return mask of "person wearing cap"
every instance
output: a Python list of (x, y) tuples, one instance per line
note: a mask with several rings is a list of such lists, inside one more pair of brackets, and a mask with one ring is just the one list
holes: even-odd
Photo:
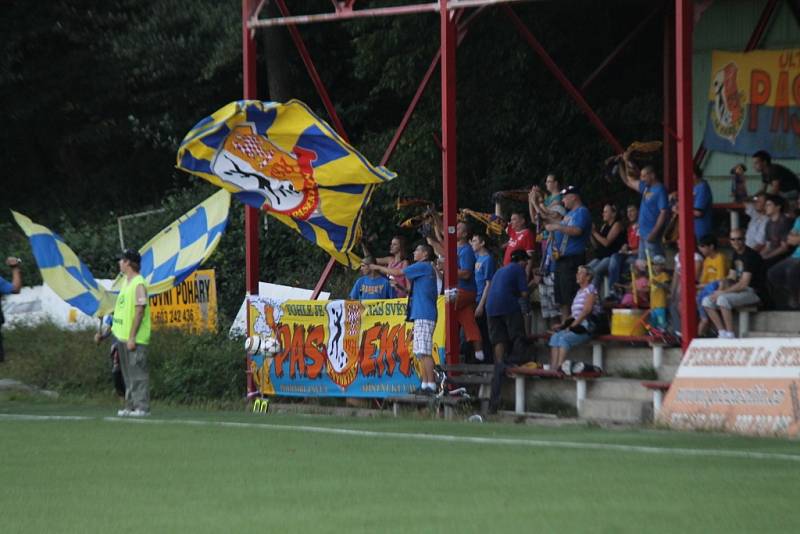
[(388, 278), (373, 271), (369, 265), (376, 263), (374, 258), (367, 256), (364, 259), (360, 269), (362, 276), (357, 279), (349, 295), (350, 300), (360, 300), (387, 299), (394, 298), (395, 295)]
[(486, 304), (489, 335), (494, 351), (494, 370), (489, 407), (490, 413), (496, 413), (499, 404), (502, 378), (505, 373), (505, 363), (513, 357), (520, 358), (524, 349), (525, 328), (523, 316), (529, 306), (527, 299), (528, 295), (528, 288), (525, 268), (529, 260), (528, 252), (521, 250), (517, 250), (511, 253), (511, 262), (501, 268), (495, 273), (490, 286)]
[[(627, 186), (640, 194), (641, 198), (638, 223), (641, 240), (638, 255), (638, 259), (645, 259), (648, 251), (651, 257), (664, 254), (662, 243), (662, 234), (666, 226), (669, 216), (669, 208), (668, 197), (665, 187), (658, 179), (653, 165), (647, 165), (640, 170), (638, 180), (628, 173), (621, 173), (622, 179)], [(628, 166), (632, 166), (626, 153), (623, 158)]]
[(569, 307), (578, 290), (578, 286), (575, 275), (579, 266), (585, 263), (586, 250), (591, 234), (592, 220), (588, 209), (583, 205), (579, 188), (573, 185), (562, 190), (563, 204), (568, 211), (560, 223), (548, 223), (545, 227), (549, 232), (554, 232), (553, 243), (553, 257), (555, 261), (555, 301), (561, 308), (561, 318), (569, 317)]
[[(20, 292), (22, 286), (21, 263), (21, 259), (14, 257), (7, 257), (5, 264), (11, 269), (12, 279), (10, 283), (0, 275), (0, 296), (10, 294), (16, 294)], [(0, 328), (0, 363), (5, 360), (5, 355), (3, 346), (2, 331)], [(2, 311), (2, 305), (0, 302), (0, 326), (1, 328), (5, 318)]]
[(735, 338), (732, 309), (755, 305), (760, 302), (759, 293), (763, 292), (762, 261), (760, 255), (745, 245), (744, 240), (744, 235), (741, 229), (732, 229), (729, 234), (730, 242), (734, 252), (730, 271), (727, 278), (715, 292), (703, 298), (702, 305), (711, 321), (717, 329), (719, 338)]
[(659, 329), (666, 330), (668, 326), (667, 311), (667, 295), (670, 288), (670, 274), (665, 270), (666, 262), (666, 258), (661, 255), (656, 255), (652, 260), (652, 273), (649, 280), (650, 290), (649, 305), (650, 303), (650, 324)]
[(769, 218), (765, 212), (766, 192), (760, 192), (752, 197), (752, 201), (745, 203), (745, 213), (750, 219), (747, 226), (745, 236), (745, 245), (758, 253), (763, 249), (766, 243), (766, 228)]
[(126, 387), (125, 396), (125, 407), (117, 412), (119, 416), (142, 417), (150, 414), (149, 397), (149, 376), (147, 364), (147, 348), (149, 344), (151, 328), (150, 307), (144, 280), (140, 273), (141, 255), (133, 249), (127, 249), (118, 258), (119, 269), (124, 278), (117, 298), (113, 315), (112, 333), (118, 342), (120, 365)]

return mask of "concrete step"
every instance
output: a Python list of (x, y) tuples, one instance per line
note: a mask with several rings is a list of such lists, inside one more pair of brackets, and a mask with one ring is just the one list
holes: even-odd
[(748, 336), (748, 338), (781, 338), (800, 337), (800, 333), (785, 332), (763, 331), (751, 331)]
[(650, 401), (652, 398), (652, 393), (641, 385), (641, 380), (635, 379), (611, 378), (602, 378), (588, 382), (587, 393), (587, 398), (592, 399), (620, 399), (642, 401)]
[(658, 379), (662, 381), (672, 381), (676, 375), (679, 365), (665, 365), (657, 370), (658, 374)]
[(796, 334), (800, 333), (800, 312), (792, 311), (760, 311), (751, 315), (750, 320), (750, 337), (755, 337), (755, 332), (779, 332), (792, 333)]
[[(603, 348), (604, 366), (607, 373), (616, 374), (622, 371), (635, 371), (644, 366), (652, 366), (653, 350), (649, 347), (642, 347), (608, 344)], [(673, 348), (665, 348), (663, 352), (662, 365), (676, 366), (680, 363), (682, 356), (681, 348), (675, 347)], [(590, 357), (588, 361), (592, 361)]]
[(597, 421), (638, 424), (652, 420), (652, 401), (647, 401), (612, 399), (592, 399), (588, 398), (583, 402), (579, 412), (579, 417), (586, 420)]

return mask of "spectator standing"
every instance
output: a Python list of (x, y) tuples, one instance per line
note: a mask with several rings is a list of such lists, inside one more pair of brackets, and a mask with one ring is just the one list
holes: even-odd
[(649, 283), (650, 293), (649, 297), (650, 311), (650, 324), (659, 329), (666, 330), (668, 326), (667, 309), (667, 297), (670, 287), (670, 278), (669, 274), (665, 269), (666, 260), (664, 256), (659, 255), (652, 258), (652, 273), (649, 278)]
[(753, 197), (751, 202), (745, 202), (745, 213), (750, 219), (747, 226), (745, 237), (745, 245), (759, 254), (766, 244), (766, 228), (769, 218), (765, 212), (766, 193), (760, 192)]
[[(640, 180), (636, 179), (623, 172), (622, 177), (625, 185), (641, 194), (641, 199), (638, 222), (641, 239), (638, 254), (638, 259), (645, 259), (647, 250), (652, 258), (656, 255), (663, 255), (662, 235), (669, 216), (668, 196), (665, 188), (658, 180), (654, 167), (649, 165), (642, 168), (640, 172)], [(625, 154), (626, 167), (632, 165)]]
[(767, 272), (767, 277), (771, 299), (780, 310), (786, 308), (795, 310), (800, 309), (800, 216), (795, 221), (792, 229), (786, 240), (788, 245), (796, 247), (792, 255), (776, 264)]
[[(508, 240), (505, 245), (503, 265), (508, 265), (512, 261), (511, 256), (514, 251), (521, 250), (527, 253), (531, 258), (535, 248), (535, 239), (533, 234), (529, 228), (526, 216), (523, 212), (513, 212), (510, 217), (509, 224), (506, 229)], [(526, 267), (526, 274), (530, 274), (531, 267), (530, 264)], [(496, 208), (496, 215), (503, 216), (497, 212), (500, 208)]]
[(626, 242), (617, 253), (612, 254), (609, 263), (609, 286), (612, 290), (620, 281), (623, 271), (628, 272), (634, 262), (638, 257), (638, 253), (640, 245), (640, 237), (638, 221), (639, 215), (639, 208), (632, 204), (626, 207), (626, 213), (628, 221), (628, 226), (626, 232)]
[[(7, 257), (5, 263), (11, 270), (11, 283), (2, 277), (0, 277), (0, 299), (3, 295), (12, 294), (16, 294), (20, 292), (22, 286), (21, 265), (21, 259), (14, 257)], [(5, 358), (2, 335), (2, 326), (5, 320), (2, 309), (2, 304), (0, 301), (0, 363), (4, 362)]]
[(493, 352), (489, 335), (487, 317), (485, 310), (487, 300), (493, 277), (496, 271), (495, 260), (494, 258), (486, 247), (486, 236), (481, 233), (477, 233), (472, 236), (470, 241), (475, 257), (475, 279), (477, 292), (476, 297), (477, 305), (475, 311), (475, 315), (476, 321), (480, 330), (484, 354), (491, 356)]
[(566, 318), (569, 314), (569, 306), (577, 291), (578, 287), (575, 275), (579, 266), (585, 263), (586, 249), (591, 233), (591, 216), (588, 209), (583, 205), (579, 189), (575, 186), (569, 186), (561, 191), (564, 206), (568, 211), (560, 223), (552, 223), (545, 225), (548, 231), (554, 232), (553, 245), (553, 257), (555, 261), (555, 301), (561, 308), (561, 316)]
[(604, 280), (608, 273), (612, 255), (618, 252), (626, 242), (626, 235), (616, 207), (613, 203), (604, 205), (602, 217), (603, 223), (598, 231), (593, 225), (591, 236), (595, 247), (595, 257), (588, 265), (594, 273), (593, 283), (600, 294), (602, 293)]
[(437, 318), (437, 277), (434, 265), (435, 255), (432, 247), (427, 244), (420, 244), (414, 250), (413, 257), (414, 263), (401, 270), (397, 268), (390, 268), (376, 264), (370, 265), (371, 269), (392, 276), (404, 275), (411, 284), (409, 289), (407, 311), (407, 320), (413, 321), (413, 353), (420, 365), (421, 375), (421, 386), (415, 393), (425, 395), (435, 395), (437, 387), (435, 383), (433, 353), (433, 334)]
[(800, 181), (795, 173), (783, 166), (779, 164), (772, 163), (771, 156), (768, 152), (761, 150), (753, 154), (752, 161), (754, 170), (761, 173), (762, 181), (765, 190), (768, 194), (779, 195), (785, 200), (790, 203), (790, 210), (794, 210), (800, 191)]
[[(377, 263), (388, 267), (394, 269), (402, 270), (409, 265), (407, 258), (408, 254), (406, 238), (402, 236), (394, 236), (390, 243), (389, 256), (377, 258)], [(390, 278), (391, 285), (397, 297), (402, 298), (406, 297), (408, 293), (408, 282), (403, 275), (399, 275)]]
[(738, 228), (730, 231), (730, 240), (734, 253), (732, 260), (732, 267), (727, 279), (727, 283), (702, 300), (702, 305), (711, 321), (717, 329), (719, 338), (735, 338), (733, 323), (733, 309), (754, 305), (760, 302), (759, 294), (763, 292), (763, 286), (761, 275), (763, 271), (762, 262), (760, 255), (745, 245), (743, 232)]
[(530, 260), (526, 251), (516, 250), (511, 255), (511, 263), (499, 269), (495, 274), (490, 286), (486, 306), (490, 339), (494, 350), (494, 373), (492, 383), (489, 411), (494, 414), (498, 409), (503, 376), (505, 372), (505, 362), (510, 360), (515, 356), (519, 358), (523, 349), (523, 342), (525, 331), (522, 306), (527, 305), (527, 281), (524, 269)]
[[(681, 326), (680, 311), (680, 273), (681, 269), (680, 258), (680, 254), (676, 253), (674, 260), (674, 270), (670, 290), (670, 304), (669, 308), (671, 328), (673, 333), (679, 337), (681, 334), (680, 330)], [(694, 274), (692, 280), (696, 281), (700, 279), (703, 263), (703, 257), (699, 252), (695, 251), (694, 256), (694, 266), (693, 264)]]
[[(555, 299), (555, 263), (553, 243), (553, 234), (543, 229), (542, 235), (544, 239), (541, 243), (542, 259), (533, 279), (533, 282), (538, 285), (541, 314), (546, 321), (558, 321), (561, 315), (561, 310)], [(548, 175), (546, 185), (547, 197), (538, 187), (534, 187), (529, 195), (529, 206), (544, 225), (561, 221), (566, 212), (563, 203), (562, 195), (558, 189), (559, 182), (554, 175)]]
[(455, 307), (456, 315), (466, 341), (472, 344), (476, 360), (481, 361), (485, 358), (480, 330), (477, 323), (475, 314), (476, 308), (477, 287), (475, 275), (476, 257), (469, 241), (472, 236), (470, 227), (466, 222), (459, 222), (457, 228), (458, 281)]
[(376, 263), (372, 257), (365, 257), (360, 268), (362, 276), (357, 279), (349, 295), (350, 300), (390, 299), (395, 297), (390, 281), (386, 277), (379, 274), (371, 269), (370, 265)]
[(784, 213), (785, 202), (783, 198), (777, 195), (771, 195), (767, 194), (765, 201), (765, 213), (768, 219), (765, 229), (765, 244), (760, 253), (764, 262), (764, 269), (767, 270), (782, 260), (790, 254), (790, 248), (786, 241), (786, 239), (792, 227), (792, 222)]
[(695, 238), (698, 240), (712, 232), (712, 217), (713, 195), (709, 183), (704, 179), (700, 170), (696, 169), (694, 173), (693, 200), (693, 210)]
[(548, 174), (545, 181), (545, 186), (546, 196), (538, 186), (534, 186), (529, 194), (529, 213), (532, 221), (536, 221), (536, 227), (540, 230), (539, 241), (542, 245), (542, 252), (544, 255), (544, 247), (551, 233), (543, 228), (547, 223), (559, 222), (566, 212), (563, 206), (560, 184), (558, 178), (553, 174)]
[(120, 364), (126, 388), (124, 408), (118, 411), (118, 416), (142, 417), (150, 415), (149, 394), (149, 375), (147, 363), (147, 348), (150, 342), (151, 324), (149, 299), (146, 291), (144, 278), (140, 275), (141, 257), (137, 250), (127, 249), (119, 257), (119, 269), (123, 276), (122, 286), (116, 301), (113, 317), (112, 333), (118, 341)]

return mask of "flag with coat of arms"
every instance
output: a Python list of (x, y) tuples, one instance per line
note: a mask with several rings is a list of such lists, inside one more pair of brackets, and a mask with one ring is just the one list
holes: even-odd
[(354, 268), (361, 262), (353, 250), (360, 240), (363, 211), (377, 185), (391, 180), (397, 175), (383, 167), (373, 165), (343, 139), (327, 124), (312, 113), (303, 102), (295, 100), (284, 103), (245, 100), (230, 103), (198, 123), (184, 138), (177, 154), (177, 166), (233, 193), (238, 200), (266, 212), (325, 250), (340, 263)]

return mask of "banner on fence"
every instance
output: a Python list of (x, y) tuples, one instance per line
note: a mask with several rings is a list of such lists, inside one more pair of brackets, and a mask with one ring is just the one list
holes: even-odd
[(722, 152), (751, 155), (758, 150), (765, 150), (776, 158), (800, 158), (800, 49), (779, 50), (761, 50), (744, 53), (713, 51), (710, 85), (708, 95), (708, 115), (704, 141), (707, 148)]
[(797, 436), (800, 431), (800, 338), (747, 338), (730, 340), (720, 339), (697, 339), (692, 342), (681, 363), (659, 416), (660, 422), (679, 429), (722, 430), (751, 435)]
[[(259, 391), (266, 395), (294, 396), (387, 397), (402, 395), (418, 387), (420, 383), (416, 360), (413, 356), (412, 323), (406, 321), (406, 299), (356, 301), (344, 300), (325, 301), (280, 299), (262, 296), (250, 296), (249, 301), (249, 334), (274, 335), (279, 339), (282, 349), (273, 359), (257, 355), (251, 357), (250, 370)], [(441, 296), (437, 304), (440, 318), (434, 332), (433, 358), (436, 363), (444, 362), (444, 301)]]
[(176, 286), (164, 292), (150, 296), (151, 322), (153, 329), (166, 328), (182, 328), (194, 331), (214, 331), (217, 327), (217, 298), (215, 282), (215, 270), (197, 270)]

